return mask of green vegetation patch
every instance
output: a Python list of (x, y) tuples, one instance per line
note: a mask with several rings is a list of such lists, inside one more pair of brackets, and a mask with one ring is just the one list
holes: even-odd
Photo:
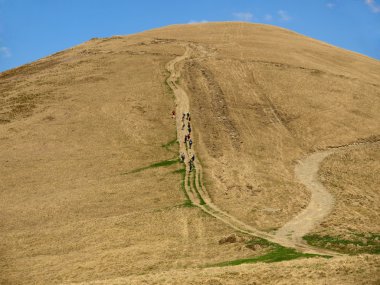
[[(184, 203), (183, 204), (184, 207), (189, 207), (187, 208), (194, 207), (194, 205), (190, 199), (186, 199)], [(186, 196), (189, 196), (187, 194), (186, 192)]]
[(380, 234), (374, 233), (351, 233), (345, 237), (339, 236), (334, 236), (313, 234), (304, 236), (303, 238), (308, 244), (319, 247), (337, 251), (342, 253), (355, 254), (365, 253), (374, 254), (380, 254)]
[(317, 256), (319, 255), (302, 253), (296, 251), (295, 249), (283, 247), (280, 246), (275, 248), (275, 249), (264, 255), (252, 258), (240, 259), (224, 262), (216, 264), (215, 266), (221, 267), (226, 266), (233, 266), (247, 263), (266, 262), (264, 263), (278, 262), (282, 261), (295, 259), (300, 258), (308, 258)]
[(128, 174), (140, 172), (145, 170), (153, 168), (164, 167), (169, 166), (175, 164), (179, 162), (179, 159), (168, 159), (170, 160), (166, 160), (154, 163), (148, 166), (140, 168), (135, 169), (129, 172), (123, 174)]
[(185, 168), (181, 168), (173, 171), (174, 174), (178, 174), (185, 175), (186, 173), (186, 169)]
[(147, 167), (149, 168), (153, 168), (167, 166), (174, 164), (180, 161), (178, 160), (180, 159), (176, 159), (172, 160), (166, 160), (152, 164), (149, 166)]
[(178, 145), (178, 143), (177, 139), (174, 139), (165, 144), (161, 145), (164, 148), (168, 151), (172, 152), (176, 152), (178, 151), (173, 151), (172, 149), (175, 144), (176, 146), (176, 142)]
[(250, 248), (255, 245), (259, 245), (263, 247), (268, 247), (273, 246), (271, 247), (277, 246), (277, 244), (269, 241), (265, 239), (258, 237), (254, 237), (247, 241), (246, 243), (248, 248)]
[(248, 263), (254, 263), (261, 262), (268, 263), (277, 262), (296, 259), (301, 258), (306, 258), (319, 257), (330, 258), (331, 256), (320, 255), (316, 254), (312, 254), (299, 252), (292, 248), (285, 247), (275, 243), (270, 242), (264, 239), (256, 237), (247, 242), (247, 248), (252, 248), (258, 245), (269, 250), (268, 252), (262, 255), (250, 258), (238, 259), (229, 261), (221, 262), (211, 266), (216, 267), (233, 266)]

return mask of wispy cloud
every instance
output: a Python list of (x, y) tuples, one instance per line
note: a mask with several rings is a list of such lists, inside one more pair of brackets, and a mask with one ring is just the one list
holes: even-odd
[(248, 12), (236, 12), (238, 13), (233, 13), (233, 15), (237, 20), (242, 21), (250, 21), (254, 19), (254, 17), (252, 13)]
[(365, 0), (365, 3), (371, 8), (372, 12), (376, 13), (380, 13), (380, 5), (379, 5), (374, 1), (376, 0)]
[(286, 11), (282, 10), (278, 10), (277, 13), (280, 19), (280, 20), (284, 21), (288, 21), (292, 19), (291, 18)]
[(326, 7), (330, 9), (334, 8), (336, 6), (335, 3), (330, 2), (326, 4)]
[(7, 58), (11, 57), (12, 53), (11, 55), (11, 51), (8, 47), (2, 46), (0, 48), (0, 54), (3, 58)]
[(190, 24), (204, 23), (208, 23), (210, 21), (206, 20), (201, 20), (199, 21), (195, 20), (191, 20), (187, 23)]
[(264, 16), (264, 20), (268, 22), (271, 22), (273, 20), (273, 16), (271, 14), (267, 14)]

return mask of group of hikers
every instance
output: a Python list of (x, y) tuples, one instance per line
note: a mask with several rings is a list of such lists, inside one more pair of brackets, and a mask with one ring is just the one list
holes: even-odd
[[(189, 112), (182, 114), (182, 120), (181, 118), (182, 124), (182, 130), (185, 130), (186, 125), (187, 127), (187, 134), (185, 134), (184, 141), (185, 145), (190, 149), (192, 149), (193, 141), (191, 137), (191, 130), (192, 132), (191, 123), (191, 117)], [(195, 155), (193, 153), (189, 159), (189, 169), (191, 172), (194, 168)], [(183, 162), (185, 162), (185, 155), (182, 151), (180, 155), (180, 160)], [(172, 117), (175, 118), (175, 111), (172, 112)]]
[[(190, 173), (194, 167), (195, 155), (196, 154), (192, 154), (190, 159), (189, 160), (189, 167)], [(180, 158), (181, 162), (185, 162), (185, 154), (182, 152), (181, 151)]]
[(191, 131), (192, 131), (190, 122), (191, 120), (191, 118), (190, 113), (183, 113), (182, 118), (182, 129), (183, 131), (186, 125), (186, 119), (187, 121), (187, 127), (188, 133), (185, 135), (184, 142), (187, 146), (187, 142), (190, 150), (192, 147), (193, 142), (191, 136)]

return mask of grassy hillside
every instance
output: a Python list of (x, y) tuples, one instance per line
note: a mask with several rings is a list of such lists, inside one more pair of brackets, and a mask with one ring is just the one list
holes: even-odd
[(153, 33), (161, 37), (165, 36), (192, 42), (196, 56), (185, 64), (183, 85), (189, 93), (195, 123), (198, 127), (197, 138), (201, 143), (201, 151), (213, 198), (229, 212), (263, 230), (271, 230), (279, 227), (308, 204), (308, 191), (294, 179), (294, 164), (302, 156), (318, 149), (348, 144), (359, 141), (370, 141), (379, 139), (380, 105), (380, 63), (375, 60), (322, 43), (289, 31), (268, 26), (237, 23), (224, 24), (218, 23), (206, 25), (174, 26), (145, 33), (149, 35)]
[[(294, 165), (298, 159), (316, 150), (361, 141), (377, 140), (380, 133), (380, 62), (273, 26), (237, 23), (211, 23), (188, 25), (175, 25), (134, 35), (92, 40), (24, 66), (0, 73), (0, 284), (48, 284), (110, 280), (116, 284), (142, 281), (138, 275), (147, 275), (150, 284), (163, 281), (162, 276), (171, 270), (182, 276), (189, 270), (196, 281), (223, 282), (223, 274), (215, 269), (208, 269), (204, 279), (196, 268), (238, 259), (252, 258), (266, 254), (269, 248), (247, 246), (248, 237), (244, 235), (230, 243), (219, 242), (236, 231), (187, 203), (182, 187), (182, 165), (176, 161), (178, 153), (175, 122), (170, 115), (175, 106), (174, 96), (165, 81), (169, 74), (165, 68), (167, 62), (184, 53), (186, 45), (191, 51), (191, 58), (179, 66), (183, 74), (178, 82), (189, 94), (196, 147), (205, 172), (205, 184), (215, 204), (250, 225), (269, 232), (281, 226), (308, 204), (310, 193), (294, 178)], [(359, 257), (348, 259), (348, 276), (334, 276), (338, 260), (309, 261), (294, 280), (304, 280), (311, 267), (321, 267), (330, 279), (348, 284), (367, 278), (372, 281), (375, 257), (365, 255), (365, 262)], [(351, 207), (344, 199), (335, 201), (340, 214), (330, 215), (328, 222), (330, 235), (338, 234), (333, 227), (355, 207), (364, 208), (375, 203), (373, 210), (359, 212), (366, 224), (362, 232), (377, 232), (379, 225), (374, 219), (380, 196), (370, 181), (371, 198)], [(354, 175), (370, 172), (378, 167), (379, 161), (373, 161), (371, 153), (357, 153)], [(303, 266), (301, 261), (289, 261), (276, 265), (276, 272), (292, 272)], [(267, 270), (267, 265), (243, 265), (241, 282), (253, 271)], [(340, 173), (347, 157), (341, 155), (336, 166), (327, 161), (324, 169), (331, 175), (330, 166)], [(230, 272), (230, 281), (241, 272), (237, 269)], [(335, 174), (328, 178), (329, 187), (334, 184)], [(349, 219), (339, 229), (350, 228)], [(363, 190), (359, 181), (354, 193)], [(317, 283), (318, 277), (312, 275), (309, 280)], [(134, 280), (122, 279), (133, 275)]]

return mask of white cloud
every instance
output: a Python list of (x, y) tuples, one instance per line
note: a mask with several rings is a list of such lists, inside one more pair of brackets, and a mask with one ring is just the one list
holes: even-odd
[(1, 46), (0, 49), (0, 54), (3, 58), (7, 58), (11, 57), (11, 50), (8, 48), (4, 46)]
[(330, 2), (326, 4), (326, 7), (330, 9), (334, 8), (335, 6), (335, 4)]
[(278, 10), (280, 11), (277, 11), (278, 17), (279, 15), (280, 20), (284, 21), (288, 21), (292, 19), (291, 18), (286, 11), (282, 10)]
[(264, 20), (269, 22), (273, 20), (273, 16), (271, 14), (267, 14), (264, 16)]
[(191, 20), (187, 23), (190, 24), (204, 23), (208, 23), (210, 21), (206, 20), (203, 20), (199, 21), (195, 20)]
[(365, 3), (371, 8), (372, 12), (376, 13), (380, 13), (380, 5), (379, 5), (374, 1), (376, 0), (365, 0)]
[(252, 13), (248, 12), (236, 12), (238, 13), (233, 13), (233, 15), (237, 20), (242, 21), (250, 21), (254, 19), (252, 18), (254, 18)]

